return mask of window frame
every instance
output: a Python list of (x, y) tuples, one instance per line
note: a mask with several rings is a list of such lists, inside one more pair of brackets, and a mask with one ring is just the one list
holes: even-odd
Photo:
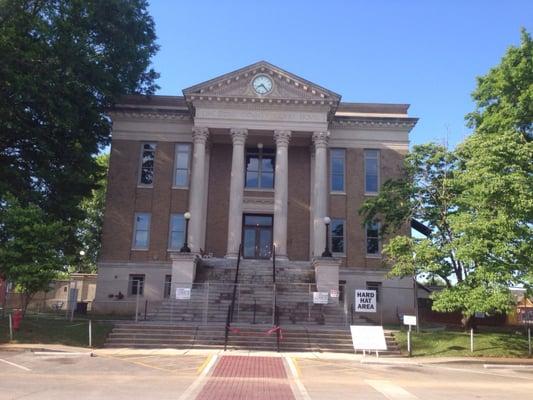
[[(346, 148), (330, 148), (329, 157), (330, 157), (329, 164), (330, 169), (329, 173), (330, 193), (333, 194), (346, 194)], [(337, 190), (333, 189), (333, 180), (334, 174), (333, 169), (333, 164), (334, 158), (340, 158), (332, 156), (336, 151), (342, 153), (343, 170), (342, 173), (342, 190)], [(340, 174), (335, 174), (336, 176)]]
[(134, 291), (134, 286), (133, 282), (141, 282), (140, 290), (138, 293), (139, 297), (143, 297), (144, 295), (144, 291), (146, 280), (146, 275), (144, 274), (129, 274), (128, 287), (128, 297), (137, 296), (137, 292), (139, 289), (139, 284), (137, 283), (135, 286), (135, 293), (133, 293)]
[[(184, 217), (184, 213), (171, 213), (170, 216), (169, 222), (168, 243), (168, 251), (179, 251), (184, 243), (183, 241), (180, 245), (179, 243), (177, 248), (173, 248), (172, 245), (172, 235), (173, 229), (172, 224), (173, 216), (181, 216), (183, 219), (183, 231), (182, 229), (184, 240), (185, 238), (185, 226), (186, 222)], [(176, 231), (174, 232), (179, 232), (180, 231)]]
[[(381, 160), (381, 151), (378, 149), (364, 149), (364, 155), (363, 159), (364, 165), (364, 194), (367, 196), (374, 196), (379, 193), (381, 177), (380, 178)], [(371, 191), (367, 190), (367, 159), (375, 159), (377, 164), (376, 167), (376, 191)], [(368, 157), (369, 152), (376, 152), (376, 157)]]
[[(376, 224), (377, 233), (377, 237), (373, 237), (369, 238), (368, 233), (369, 228), (370, 224), (368, 222), (365, 226), (365, 254), (367, 258), (381, 258), (381, 241), (379, 231), (380, 233), (380, 223), (378, 222), (373, 222), (371, 223)], [(368, 253), (368, 243), (369, 239), (373, 240), (377, 240), (378, 244), (377, 249), (378, 247), (377, 253)]]
[(376, 292), (376, 300), (377, 304), (380, 304), (382, 288), (382, 282), (374, 281), (366, 281), (366, 290), (375, 290)]
[[(155, 165), (157, 146), (157, 142), (141, 142), (141, 145), (139, 159), (138, 173), (137, 186), (144, 188), (149, 188), (153, 187), (155, 178)], [(153, 157), (152, 178), (152, 182), (148, 184), (142, 182), (143, 161), (144, 145), (154, 145), (153, 153)]]
[[(137, 250), (144, 251), (149, 250), (150, 245), (150, 241), (151, 219), (151, 213), (147, 212), (135, 212), (134, 215), (133, 238), (132, 236), (132, 250)], [(146, 232), (147, 230), (147, 242), (146, 247), (138, 247), (136, 241), (136, 237), (139, 230), (137, 227), (137, 220), (138, 216), (140, 216), (143, 215), (148, 216), (148, 222)]]
[[(346, 219), (342, 218), (331, 218), (331, 221), (329, 225), (329, 246), (331, 250), (332, 253), (337, 256), (345, 256), (346, 252)], [(343, 234), (342, 238), (343, 242), (343, 251), (341, 252), (335, 252), (333, 249), (333, 222), (336, 221), (342, 221), (343, 229)]]
[[(192, 147), (191, 143), (187, 142), (179, 142), (175, 144), (174, 165), (173, 172), (173, 176), (172, 189), (188, 189), (190, 185), (191, 164), (192, 152)], [(188, 159), (187, 160), (187, 180), (185, 185), (179, 185), (175, 182), (179, 171), (186, 170), (182, 168), (178, 168), (178, 158), (179, 154), (187, 154)], [(189, 148), (187, 152), (178, 150), (179, 146), (182, 146), (185, 145)]]
[[(244, 190), (261, 191), (274, 191), (275, 186), (276, 172), (276, 150), (272, 148), (263, 148), (259, 149), (255, 148), (245, 148), (245, 157), (244, 180)], [(274, 163), (272, 173), (272, 187), (261, 187), (262, 176), (263, 172), (262, 165), (263, 156), (272, 156)], [(259, 186), (252, 187), (247, 185), (247, 177), (249, 172), (247, 165), (247, 159), (250, 153), (258, 156), (258, 171), (250, 171), (251, 172), (255, 172), (258, 174), (257, 181)]]

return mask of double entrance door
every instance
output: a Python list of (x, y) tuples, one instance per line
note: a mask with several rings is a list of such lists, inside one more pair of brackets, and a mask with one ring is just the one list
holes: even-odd
[(257, 259), (269, 259), (271, 256), (273, 230), (272, 232), (273, 220), (273, 215), (244, 214), (243, 219), (243, 254), (244, 258)]

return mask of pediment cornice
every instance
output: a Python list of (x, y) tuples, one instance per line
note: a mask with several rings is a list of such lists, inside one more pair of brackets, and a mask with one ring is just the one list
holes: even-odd
[[(332, 117), (340, 102), (340, 95), (264, 61), (260, 62), (251, 65), (188, 88), (183, 90), (184, 97), (190, 108), (194, 109), (195, 105), (200, 103), (239, 104), (284, 105), (295, 105), (311, 107), (322, 106), (329, 108), (329, 113)], [(269, 93), (262, 95), (256, 93), (253, 89), (251, 83), (255, 76), (263, 74), (270, 77), (273, 83), (273, 88)]]
[(343, 118), (335, 117), (330, 123), (332, 128), (349, 128), (353, 127), (364, 128), (398, 128), (411, 130), (416, 124), (419, 118), (392, 118), (370, 117), (357, 117)]

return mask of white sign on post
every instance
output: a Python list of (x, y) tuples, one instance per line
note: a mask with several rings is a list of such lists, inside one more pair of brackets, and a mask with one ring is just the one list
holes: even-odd
[(329, 294), (328, 292), (313, 292), (313, 303), (316, 304), (328, 304), (328, 300)]
[(403, 318), (403, 324), (406, 325), (411, 326), (415, 326), (417, 325), (417, 321), (416, 316), (408, 315), (404, 315)]
[(191, 289), (189, 288), (176, 288), (176, 299), (181, 300), (186, 300), (190, 299), (191, 295)]
[(382, 326), (351, 325), (350, 327), (352, 338), (353, 345), (355, 350), (372, 351), (383, 351), (387, 350), (387, 346), (383, 328)]
[(337, 298), (339, 297), (339, 293), (338, 289), (330, 289), (330, 297), (333, 298)]
[(374, 290), (355, 290), (355, 312), (369, 312), (373, 313), (377, 312), (376, 291)]

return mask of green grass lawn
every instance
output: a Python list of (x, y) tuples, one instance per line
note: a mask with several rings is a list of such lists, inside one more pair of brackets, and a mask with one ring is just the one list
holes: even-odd
[[(421, 331), (420, 333), (412, 332), (412, 352), (413, 356), (424, 356), (453, 357), (457, 356), (476, 357), (528, 357), (528, 348), (527, 335), (522, 328), (515, 331), (509, 332), (484, 332), (474, 333), (474, 353), (470, 351), (470, 333), (455, 331)], [(395, 333), (396, 338), (401, 347), (403, 352), (407, 352), (407, 333), (404, 331)]]
[[(83, 347), (88, 347), (88, 319), (76, 319), (71, 322), (64, 319), (31, 315), (24, 318), (18, 331), (14, 333), (14, 341), (11, 343), (30, 343), (59, 344)], [(102, 347), (108, 334), (112, 328), (112, 323), (100, 321), (96, 322), (92, 321), (92, 343), (93, 347)], [(0, 343), (5, 343), (9, 342), (9, 322), (7, 317), (0, 320)]]

